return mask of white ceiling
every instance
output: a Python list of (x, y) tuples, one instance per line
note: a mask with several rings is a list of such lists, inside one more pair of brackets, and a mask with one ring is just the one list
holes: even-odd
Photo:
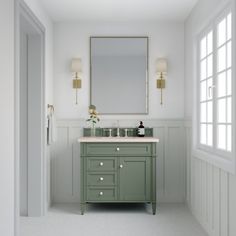
[(74, 21), (143, 21), (184, 21), (198, 0), (39, 0), (43, 5), (45, 9), (53, 21), (57, 22)]

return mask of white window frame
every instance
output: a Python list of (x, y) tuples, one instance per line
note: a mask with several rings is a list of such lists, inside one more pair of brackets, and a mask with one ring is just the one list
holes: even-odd
[[(198, 34), (195, 41), (195, 73), (194, 88), (197, 88), (194, 90), (193, 119), (193, 149), (192, 154), (196, 157), (204, 160), (210, 163), (231, 173), (235, 173), (236, 167), (235, 146), (236, 138), (236, 117), (235, 113), (236, 108), (235, 95), (236, 91), (235, 72), (236, 55), (235, 40), (236, 40), (235, 35), (235, 4), (233, 3), (225, 7), (225, 6), (218, 10), (211, 21), (208, 21), (207, 27)], [(232, 46), (232, 67), (231, 65), (232, 73), (232, 152), (222, 151), (216, 148), (216, 146), (211, 147), (200, 143), (200, 90), (200, 46), (201, 39), (205, 36), (212, 30), (213, 32), (213, 67), (217, 65), (216, 61), (217, 55), (216, 56), (217, 48), (216, 44), (217, 34), (216, 36), (218, 23), (227, 16), (231, 11), (232, 15), (232, 34), (231, 38)], [(217, 115), (216, 113), (217, 99), (214, 95), (213, 102), (213, 141), (213, 145), (216, 144), (217, 135), (216, 134), (216, 123)], [(217, 70), (213, 68), (213, 77), (215, 77), (214, 73)]]

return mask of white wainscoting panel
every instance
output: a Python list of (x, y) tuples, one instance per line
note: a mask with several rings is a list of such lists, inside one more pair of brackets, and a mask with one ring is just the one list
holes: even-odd
[[(184, 130), (184, 120), (146, 120), (144, 123), (146, 127), (154, 127), (154, 136), (159, 138), (161, 140), (157, 145), (157, 196), (158, 202), (185, 202), (185, 189), (186, 184), (185, 177), (185, 154), (184, 149), (185, 145)], [(83, 129), (85, 122), (84, 120), (57, 120), (58, 130), (58, 140), (52, 147), (52, 184), (52, 203), (79, 202), (80, 196), (79, 190), (80, 188), (80, 152), (79, 145), (77, 141), (78, 137), (82, 136)], [(134, 127), (137, 122), (136, 120), (120, 120), (120, 126), (127, 127)], [(114, 125), (114, 120), (107, 120), (102, 123), (103, 127)]]
[(187, 124), (185, 127), (187, 167), (187, 195), (186, 197), (188, 205), (194, 215), (205, 229), (210, 236), (235, 236), (236, 234), (236, 176), (226, 172), (225, 171), (191, 155), (191, 125)]

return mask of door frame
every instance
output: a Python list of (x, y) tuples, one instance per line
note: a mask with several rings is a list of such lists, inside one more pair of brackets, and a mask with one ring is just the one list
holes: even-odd
[(47, 200), (46, 167), (46, 115), (45, 92), (45, 29), (42, 23), (38, 19), (32, 11), (23, 0), (14, 0), (15, 6), (15, 71), (15, 84), (14, 88), (15, 92), (15, 98), (14, 96), (15, 104), (14, 112), (15, 114), (15, 119), (14, 123), (15, 127), (15, 154), (15, 167), (14, 174), (15, 172), (14, 181), (15, 190), (14, 199), (15, 205), (14, 220), (15, 224), (14, 235), (17, 236), (19, 235), (20, 201), (19, 203), (20, 193), (20, 17), (22, 16), (26, 18), (38, 31), (40, 36), (41, 52), (41, 68), (40, 95), (40, 132), (41, 146), (40, 151), (41, 161), (40, 170), (42, 174), (40, 181), (41, 185), (42, 198), (40, 203), (40, 215), (44, 215), (47, 210)]

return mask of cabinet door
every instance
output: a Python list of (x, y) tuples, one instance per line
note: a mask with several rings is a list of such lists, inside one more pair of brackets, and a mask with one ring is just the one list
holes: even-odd
[(121, 157), (120, 160), (120, 166), (119, 164), (120, 170), (120, 179), (120, 200), (129, 201), (135, 201), (140, 202), (145, 201), (149, 201), (150, 199), (151, 193), (150, 195), (151, 187), (151, 166), (150, 157)]

